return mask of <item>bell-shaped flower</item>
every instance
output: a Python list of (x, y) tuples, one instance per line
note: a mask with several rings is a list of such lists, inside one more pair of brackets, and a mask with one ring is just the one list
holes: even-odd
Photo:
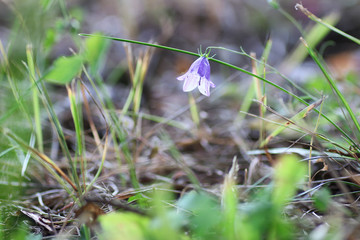
[(184, 81), (183, 90), (184, 92), (188, 92), (194, 90), (197, 86), (201, 94), (206, 96), (210, 96), (210, 87), (214, 88), (215, 84), (214, 83), (210, 81), (210, 65), (208, 60), (205, 56), (201, 56), (194, 62), (192, 64), (189, 69), (184, 75), (177, 77), (177, 80), (182, 81)]

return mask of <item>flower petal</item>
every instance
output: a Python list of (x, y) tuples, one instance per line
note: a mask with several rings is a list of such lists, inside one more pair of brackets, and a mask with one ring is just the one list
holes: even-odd
[(177, 80), (182, 81), (184, 81), (183, 90), (184, 92), (188, 92), (193, 90), (197, 87), (202, 94), (206, 96), (210, 96), (210, 87), (214, 88), (215, 84), (210, 81), (210, 66), (209, 62), (207, 58), (203, 56), (201, 56), (196, 60), (192, 63), (188, 71), (184, 74), (178, 77), (177, 76)]
[(210, 88), (211, 82), (204, 77), (203, 76), (200, 80), (198, 87), (198, 88), (200, 92), (201, 93), (206, 96), (210, 96)]
[(208, 79), (210, 78), (210, 65), (208, 59), (205, 57), (201, 57), (201, 62), (199, 66), (198, 71), (197, 71), (200, 76), (200, 77), (204, 77)]
[(184, 92), (188, 92), (193, 90), (198, 86), (200, 78), (197, 74), (193, 74), (189, 73), (185, 78), (185, 81), (183, 86), (183, 90)]
[(184, 74), (178, 77), (177, 76), (177, 80), (181, 81), (185, 80), (186, 76), (187, 76), (188, 72)]
[(188, 71), (189, 73), (193, 73), (198, 74), (199, 67), (200, 67), (203, 61), (203, 58), (205, 57), (199, 57), (197, 60), (192, 63)]

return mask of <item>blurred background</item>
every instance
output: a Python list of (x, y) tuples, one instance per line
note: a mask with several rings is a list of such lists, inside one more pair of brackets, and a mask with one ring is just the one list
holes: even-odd
[[(274, 8), (271, 1), (259, 0), (206, 0), (200, 1), (184, 0), (180, 1), (160, 0), (113, 0), (55, 1), (47, 0), (9, 1), (1, 0), (0, 5), (0, 40), (5, 49), (13, 77), (17, 80), (19, 89), (29, 89), (28, 74), (23, 63), (26, 59), (26, 44), (32, 44), (36, 63), (40, 73), (45, 74), (59, 56), (69, 56), (76, 52), (83, 52), (85, 37), (80, 37), (78, 33), (99, 33), (110, 36), (154, 43), (195, 52), (210, 46), (224, 47), (239, 52), (241, 47), (246, 53), (254, 52), (259, 59), (267, 42), (271, 39), (272, 43), (268, 63), (287, 75), (295, 82), (307, 87), (316, 97), (321, 98), (321, 92), (331, 92), (330, 88), (318, 82), (319, 71), (311, 59), (299, 60), (297, 64), (288, 69), (290, 56), (299, 43), (300, 30), (280, 12), (287, 12), (306, 31), (315, 25), (302, 12), (295, 10), (296, 1), (278, 1), (281, 10)], [(184, 54), (164, 50), (154, 49), (146, 77), (142, 102), (142, 112), (179, 120), (191, 130), (194, 126), (189, 111), (183, 109), (188, 103), (187, 94), (182, 92), (182, 83), (175, 78), (186, 71), (195, 58)], [(203, 131), (211, 135), (232, 138), (234, 133), (233, 124), (252, 79), (246, 75), (237, 73), (233, 70), (211, 62), (211, 80), (217, 85), (211, 97), (200, 100), (199, 109)], [(131, 85), (126, 54), (123, 43), (111, 41), (100, 62), (99, 73), (102, 79), (108, 87), (107, 91), (117, 108), (121, 108), (125, 102)], [(357, 45), (338, 35), (331, 32), (322, 37), (316, 48), (329, 63), (339, 80), (346, 78), (353, 72), (358, 73), (359, 57)], [(303, 0), (303, 6), (321, 18), (329, 18), (337, 27), (356, 37), (360, 37), (360, 1)], [(221, 169), (226, 170), (230, 165), (232, 157), (238, 153), (238, 149), (228, 138), (224, 143), (198, 153), (195, 158), (199, 161), (216, 158), (220, 162), (226, 163)], [(64, 127), (71, 130), (73, 126), (65, 87), (48, 84), (50, 96), (53, 100), (59, 117)], [(290, 116), (303, 107), (292, 106), (288, 96), (276, 91), (273, 95), (270, 88), (268, 101), (270, 106), (285, 115)], [(7, 70), (5, 59), (1, 53), (2, 68), (0, 113), (7, 113), (15, 103), (6, 77)], [(223, 50), (212, 50), (217, 58), (251, 71), (251, 61), (249, 57)], [(236, 132), (242, 139), (246, 139), (247, 149), (255, 148), (259, 133), (253, 123), (254, 119), (250, 118), (243, 126), (242, 130)], [(7, 118), (4, 124), (22, 135), (29, 136), (32, 130), (21, 116), (16, 118)], [(146, 47), (132, 44), (132, 51), (135, 58), (144, 54)], [(177, 131), (171, 131), (173, 139), (181, 139), (190, 134)], [(266, 76), (280, 85), (285, 81), (276, 74)], [(196, 142), (177, 144), (183, 148)], [(258, 114), (257, 105), (249, 111)], [(359, 91), (357, 87), (352, 86), (349, 91)], [(45, 132), (51, 124), (45, 122)], [(194, 95), (197, 99), (201, 96), (194, 91)], [(355, 86), (357, 78), (352, 77)]]
[[(267, 39), (272, 39), (273, 43), (272, 51), (270, 55), (270, 64), (276, 65), (280, 63), (299, 41), (300, 33), (286, 18), (264, 0), (231, 0), (219, 1), (215, 0), (199, 1), (186, 0), (182, 1), (158, 0), (147, 1), (143, 0), (66, 1), (68, 2), (46, 0), (38, 1), (33, 0), (25, 1), (4, 1), (0, 2), (0, 38), (4, 46), (8, 46), (11, 64), (15, 64), (20, 59), (24, 59), (25, 54), (24, 47), (30, 42), (41, 50), (49, 51), (47, 56), (49, 61), (60, 55), (70, 55), (69, 47), (77, 51), (79, 47), (80, 37), (74, 40), (71, 36), (80, 32), (89, 33), (99, 32), (106, 35), (143, 41), (150, 41), (165, 45), (196, 52), (201, 45), (204, 49), (208, 46), (220, 46), (235, 50), (239, 50), (240, 45), (246, 52), (255, 52), (260, 57)], [(350, 34), (359, 37), (360, 33), (359, 29), (360, 21), (358, 14), (360, 7), (359, 1), (354, 0), (342, 1), (329, 0), (316, 1), (306, 0), (302, 2), (306, 8), (319, 17), (324, 17), (335, 11), (338, 15), (337, 27)], [(153, 81), (168, 79), (172, 77), (167, 71), (176, 71), (175, 75), (183, 71), (194, 59), (167, 51), (157, 51), (150, 70), (149, 78)], [(357, 46), (334, 33), (330, 33), (323, 42), (326, 46), (324, 51), (325, 56), (339, 52), (352, 50)], [(121, 43), (112, 43), (109, 57), (102, 74), (107, 75), (125, 59), (125, 53)], [(295, 8), (296, 1), (279, 1), (279, 5), (297, 20), (305, 28), (310, 23), (307, 17)], [(245, 66), (249, 64), (249, 59), (225, 51), (217, 52), (219, 58), (239, 66)]]
[[(268, 61), (269, 64), (289, 75), (293, 81), (306, 85), (307, 78), (315, 79), (319, 71), (311, 60), (302, 62), (288, 70), (288, 58), (299, 43), (300, 31), (280, 12), (284, 11), (294, 18), (305, 31), (315, 24), (294, 7), (297, 1), (279, 1), (280, 11), (272, 7), (271, 1), (259, 0), (207, 0), (199, 1), (185, 0), (181, 1), (159, 0), (131, 0), (55, 1), (47, 0), (9, 1), (1, 0), (0, 5), (0, 40), (5, 49), (13, 77), (19, 81), (19, 87), (29, 87), (26, 70), (22, 62), (26, 60), (26, 44), (32, 44), (36, 62), (40, 72), (46, 73), (54, 60), (61, 56), (69, 56), (76, 52), (84, 51), (84, 38), (77, 33), (99, 33), (110, 36), (156, 43), (195, 52), (210, 46), (224, 47), (238, 52), (241, 47), (247, 53), (253, 52), (260, 57), (268, 40), (272, 39), (272, 46)], [(187, 55), (169, 51), (155, 49), (145, 80), (142, 111), (165, 117), (172, 116), (189, 102), (182, 90), (182, 83), (177, 81), (176, 77), (185, 72), (195, 59)], [(209, 128), (221, 135), (229, 135), (234, 120), (242, 103), (242, 100), (251, 81), (251, 77), (236, 73), (229, 68), (212, 63), (212, 80), (217, 86), (213, 95), (200, 103), (200, 115)], [(123, 44), (112, 40), (101, 64), (100, 73), (116, 106), (122, 107), (127, 97), (131, 82), (129, 76), (127, 59)], [(328, 61), (339, 80), (348, 76), (348, 72), (359, 72), (359, 56), (356, 44), (334, 33), (328, 33), (315, 47)], [(324, 18), (331, 16), (332, 21), (339, 29), (360, 38), (360, 2), (353, 0), (344, 1), (328, 0), (317, 1), (303, 0), (303, 5), (319, 17)], [(65, 88), (50, 85), (51, 97), (58, 108), (58, 114), (65, 126), (71, 128), (71, 118)], [(223, 50), (212, 50), (217, 58), (251, 71), (251, 62), (249, 57)], [(6, 112), (11, 104), (11, 93), (4, 74), (1, 80), (1, 95), (0, 112)], [(281, 112), (281, 101), (286, 102), (288, 97), (276, 92), (269, 100), (269, 104)], [(17, 130), (21, 127), (28, 135), (31, 131), (21, 121), (15, 122), (10, 119), (8, 124)], [(313, 80), (309, 86), (319, 98), (324, 87)], [(134, 57), (142, 55), (146, 47), (131, 45)], [(176, 116), (191, 128), (192, 123), (188, 113)], [(245, 138), (256, 139), (258, 135), (257, 131), (246, 130)], [(227, 151), (224, 158), (228, 163), (237, 150)], [(278, 75), (267, 75), (270, 80), (281, 82)], [(4, 58), (1, 53), (2, 73), (6, 73)], [(351, 91), (359, 91), (356, 87)]]
[[(25, 1), (9, 1), (1, 0), (0, 5), (0, 38), (5, 47), (11, 41), (9, 52), (12, 56), (20, 58), (25, 53), (21, 47), (30, 42), (36, 45), (51, 49), (50, 56), (54, 58), (59, 55), (70, 55), (69, 48), (78, 48), (78, 44), (68, 35), (82, 32), (89, 33), (100, 32), (106, 35), (133, 39), (141, 41), (152, 41), (167, 46), (171, 46), (196, 52), (200, 45), (205, 47), (214, 45), (239, 50), (240, 45), (247, 52), (252, 51), (260, 55), (267, 40), (271, 38), (274, 42), (270, 61), (275, 64), (280, 62), (299, 40), (300, 34), (294, 25), (264, 0), (231, 0), (219, 1), (215, 0), (199, 1), (142, 0), (66, 1), (68, 2), (46, 0), (38, 1), (33, 0)], [(356, 37), (360, 36), (359, 29), (360, 22), (358, 14), (360, 7), (359, 1), (353, 0), (344, 1), (326, 0), (318, 1), (304, 0), (302, 4), (318, 17), (324, 17), (335, 11), (339, 16), (337, 27)], [(155, 55), (160, 61), (156, 67), (151, 70), (159, 72), (176, 67), (177, 60), (188, 56), (182, 56), (178, 54), (174, 57), (171, 52), (161, 51)], [(355, 45), (331, 32), (324, 41), (332, 41), (326, 48), (325, 54), (352, 49)], [(294, 7), (297, 1), (279, 1), (279, 5), (305, 27), (309, 24), (308, 18)], [(124, 59), (124, 51), (121, 43), (112, 43), (109, 60), (105, 68), (113, 68)], [(248, 59), (232, 54), (222, 52), (220, 57), (240, 66), (248, 63)], [(161, 56), (168, 54), (170, 58)]]
[[(299, 1), (285, 0), (280, 1), (252, 0), (83, 0), (60, 1), (54, 0), (0, 0), (0, 125), (13, 131), (28, 142), (33, 132), (32, 119), (26, 119), (24, 112), (31, 111), (31, 84), (27, 67), (26, 45), (32, 45), (38, 76), (46, 74), (60, 56), (69, 56), (86, 51), (85, 38), (78, 33), (98, 33), (115, 37), (155, 43), (194, 52), (209, 46), (223, 47), (235, 51), (241, 50), (260, 58), (267, 43), (273, 41), (268, 63), (315, 96), (310, 102), (332, 92), (312, 59), (295, 51), (300, 43), (301, 29), (306, 33), (316, 24), (294, 7)], [(144, 82), (140, 113), (178, 121), (184, 128), (165, 126), (153, 129), (157, 122), (139, 118), (142, 133), (132, 128), (137, 124), (131, 116), (123, 126), (129, 129), (127, 141), (143, 148), (133, 153), (137, 160), (140, 183), (151, 183), (167, 175), (180, 190), (186, 187), (189, 181), (175, 156), (183, 157), (185, 165), (191, 168), (205, 187), (221, 184), (234, 156), (239, 156), (241, 181), (245, 179), (245, 172), (249, 167), (249, 157), (246, 151), (259, 148), (259, 118), (246, 116), (238, 127), (234, 124), (253, 78), (211, 61), (211, 80), (217, 85), (209, 98), (202, 97), (196, 90), (192, 95), (197, 102), (200, 124), (196, 125), (191, 117), (188, 94), (182, 91), (182, 83), (176, 80), (177, 76), (184, 73), (196, 58), (180, 53), (157, 49), (153, 51)], [(340, 85), (341, 89), (356, 110), (360, 107), (358, 96), (360, 90), (358, 82), (360, 57), (358, 45), (332, 32), (324, 33), (319, 31), (319, 41), (315, 45), (318, 52), (323, 56)], [(119, 113), (124, 105), (132, 85), (127, 52), (122, 42), (108, 41), (103, 53), (99, 55), (99, 65), (94, 75), (105, 84), (107, 92)], [(0, 175), (1, 193), (14, 200), (22, 191), (7, 191), (10, 181), (25, 181), (38, 184), (25, 187), (28, 195), (41, 190), (43, 186), (55, 186), (56, 182), (40, 165), (31, 162), (25, 177), (20, 174), (24, 152), (15, 151), (9, 139), (0, 135), (1, 170)], [(356, 37), (360, 38), (360, 1), (354, 0), (302, 0), (303, 6), (319, 17), (327, 20), (342, 30)], [(76, 136), (67, 93), (64, 86), (46, 83), (47, 89), (72, 151), (76, 148)], [(291, 117), (305, 107), (279, 90), (268, 87), (266, 91), (268, 105), (284, 116)], [(107, 181), (122, 190), (126, 190), (128, 169), (114, 161), (114, 153), (119, 146), (111, 145), (103, 173), (107, 175), (101, 181)], [(59, 147), (46, 111), (42, 108), (45, 153), (63, 169), (69, 168)], [(252, 67), (249, 56), (215, 48), (211, 54), (216, 54), (216, 58), (251, 71)], [(324, 106), (324, 113), (351, 133), (351, 129), (343, 119), (336, 99)], [(273, 140), (268, 147), (292, 147), (302, 141), (302, 136), (291, 132)], [(302, 93), (271, 68), (266, 78), (296, 93)], [(57, 209), (70, 200), (63, 193), (49, 197), (48, 206)], [(95, 144), (88, 139), (93, 145), (88, 150), (90, 172), (97, 168), (101, 157), (95, 154)], [(94, 106), (92, 114), (100, 135), (105, 133), (105, 126), (98, 108)], [(131, 45), (133, 60), (143, 57), (148, 48), (140, 45)], [(260, 155), (266, 164), (254, 168), (259, 178), (269, 173), (269, 159)], [(338, 133), (327, 123), (320, 126), (318, 132), (339, 137)], [(20, 109), (14, 96), (19, 92), (29, 110)], [(318, 115), (314, 114), (307, 119), (306, 126), (314, 127)], [(258, 116), (260, 107), (254, 103), (248, 112)], [(297, 146), (308, 148), (310, 136)], [(84, 125), (86, 137), (91, 135), (86, 118)], [(174, 155), (170, 145), (171, 140), (179, 151)], [(285, 17), (284, 13), (292, 17), (298, 26)], [(83, 73), (82, 79), (88, 87), (88, 78)], [(264, 117), (272, 120), (275, 114), (270, 114)], [(279, 4), (279, 10), (273, 7), (275, 3)], [(36, 204), (37, 196), (30, 198)], [(15, 163), (16, 158), (21, 160)]]

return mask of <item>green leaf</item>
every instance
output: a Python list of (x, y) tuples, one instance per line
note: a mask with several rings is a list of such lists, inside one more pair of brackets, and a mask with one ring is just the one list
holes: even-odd
[(273, 202), (276, 206), (280, 207), (290, 200), (294, 195), (296, 193), (297, 185), (300, 181), (304, 179), (306, 172), (306, 168), (304, 164), (299, 161), (297, 155), (284, 155), (277, 164), (275, 168), (275, 172), (274, 181), (275, 184), (273, 194)]
[(320, 211), (325, 213), (328, 208), (331, 201), (331, 194), (329, 190), (327, 189), (321, 189), (315, 193), (313, 197), (315, 207)]
[(220, 230), (223, 226), (224, 222), (221, 222), (223, 214), (222, 215), (219, 203), (216, 200), (206, 193), (200, 192), (191, 191), (185, 195), (178, 201), (177, 205), (180, 209), (184, 209), (192, 213), (188, 218), (189, 226), (193, 230), (194, 235), (203, 237), (203, 239), (213, 239), (212, 236), (220, 234)]
[(43, 10), (44, 11), (50, 10), (49, 9), (54, 2), (53, 0), (42, 0), (41, 3)]
[(106, 55), (109, 45), (109, 40), (102, 38), (98, 37), (95, 37), (91, 38), (87, 38), (85, 43), (86, 47), (86, 52), (85, 57), (86, 61), (88, 61), (91, 72), (93, 73), (97, 71), (102, 68), (101, 64), (105, 62), (104, 59)]
[(146, 217), (132, 213), (126, 213), (114, 212), (109, 214), (100, 216), (99, 219), (102, 228), (102, 232), (98, 239), (131, 240), (143, 240), (148, 239), (149, 231), (149, 219)]
[(55, 44), (57, 36), (57, 33), (54, 28), (51, 28), (47, 30), (46, 35), (44, 42), (44, 47), (46, 51), (47, 49), (47, 51), (51, 49), (54, 44)]
[(52, 68), (44, 77), (47, 81), (58, 84), (66, 84), (68, 83), (74, 78), (78, 75), (81, 70), (83, 62), (83, 60), (81, 56), (73, 56), (69, 57), (61, 57), (56, 60), (53, 67)]

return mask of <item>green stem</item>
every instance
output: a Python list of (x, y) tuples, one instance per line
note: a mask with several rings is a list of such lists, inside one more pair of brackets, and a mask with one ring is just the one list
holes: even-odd
[(227, 51), (245, 56), (255, 61), (260, 64), (264, 65), (277, 74), (302, 93), (306, 95), (314, 101), (315, 101), (318, 99), (312, 95), (307, 91), (289, 79), (283, 74), (280, 72), (274, 67), (264, 62), (253, 57), (250, 54), (246, 53), (240, 46), (240, 51), (238, 51), (226, 48), (225, 47), (209, 46), (208, 49), (215, 49)]
[(197, 53), (192, 52), (176, 48), (169, 47), (161, 45), (144, 42), (127, 39), (117, 38), (108, 36), (100, 35), (88, 34), (84, 33), (80, 33), (79, 36), (90, 37), (98, 37), (116, 41), (125, 42), (136, 44), (153, 47), (167, 50), (174, 51), (186, 54), (195, 56), (199, 56), (199, 54)]

